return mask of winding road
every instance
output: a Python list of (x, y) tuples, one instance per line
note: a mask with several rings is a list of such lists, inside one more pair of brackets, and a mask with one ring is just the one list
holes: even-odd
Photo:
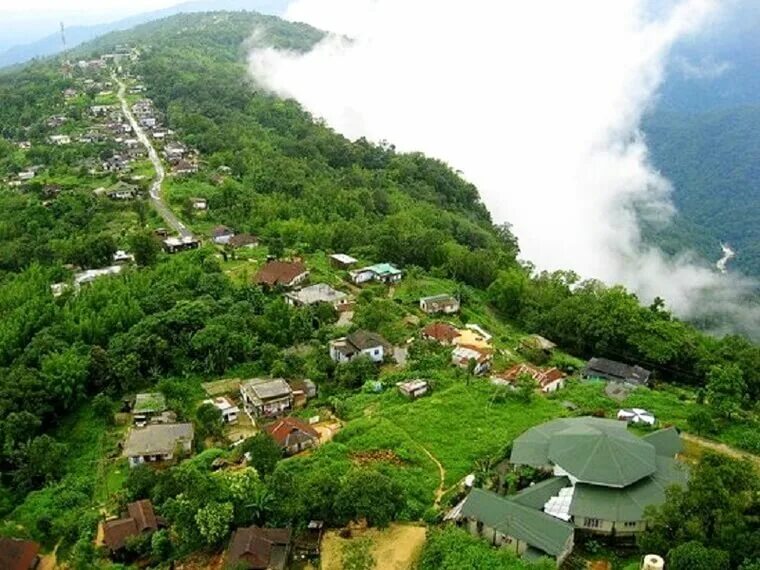
[(138, 140), (147, 149), (149, 158), (154, 167), (156, 174), (150, 188), (150, 196), (153, 206), (168, 226), (183, 238), (192, 238), (193, 234), (183, 222), (177, 217), (163, 200), (161, 188), (166, 176), (166, 172), (158, 154), (147, 135), (134, 116), (125, 97), (126, 85), (114, 74), (113, 78), (119, 86), (118, 95), (123, 113), (128, 120)]

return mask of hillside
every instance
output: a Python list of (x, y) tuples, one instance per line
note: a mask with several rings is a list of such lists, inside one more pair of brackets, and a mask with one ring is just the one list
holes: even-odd
[[(216, 568), (234, 530), (255, 524), (303, 531), (312, 520), (323, 521), (344, 567), (372, 568), (366, 557), (389, 548), (387, 537), (413, 533), (418, 548), (423, 526), (430, 538), (421, 551), (399, 553), (401, 559), (419, 557), (422, 569), (471, 567), (522, 570), (536, 567), (453, 528), (439, 529), (440, 518), (464, 496), (463, 478), (474, 472), (478, 484), (511, 493), (541, 478), (537, 473), (503, 465), (513, 439), (532, 426), (569, 414), (614, 417), (619, 407), (647, 407), (663, 426), (676, 425), (758, 454), (760, 347), (741, 337), (712, 338), (669, 314), (659, 302), (645, 308), (625, 289), (580, 280), (570, 272), (538, 275), (517, 263), (518, 243), (507, 226), (495, 226), (475, 187), (442, 162), (362, 140), (350, 141), (315, 120), (296, 103), (264, 94), (247, 75), (245, 58), (251, 42), (296, 50), (308, 50), (323, 34), (316, 29), (257, 14), (220, 12), (177, 16), (102, 37), (67, 54), (0, 75), (0, 411), (0, 535), (34, 539), (46, 554), (77, 568), (168, 567)], [(275, 379), (276, 388), (301, 393), (287, 413), (318, 433), (319, 447), (286, 458), (274, 437), (275, 425), (240, 394), (248, 379)], [(175, 414), (158, 420), (191, 425), (195, 436), (189, 448), (174, 446), (160, 466), (130, 466), (131, 434), (142, 432), (134, 405), (138, 392)], [(128, 503), (148, 499), (167, 526), (137, 538), (113, 554), (102, 545), (102, 519), (122, 516)], [(652, 368), (658, 384), (610, 394), (605, 383), (581, 378), (583, 362), (596, 355)], [(297, 280), (331, 287), (347, 304), (307, 303), (287, 287)], [(490, 376), (531, 369), (563, 379), (557, 393), (543, 393), (529, 374), (492, 384)], [(158, 205), (167, 204), (201, 243), (171, 237)], [(428, 314), (419, 299), (447, 294), (462, 307), (450, 315)], [(396, 384), (424, 378), (431, 393), (414, 402), (401, 395)], [(224, 396), (239, 407), (239, 421), (227, 426), (211, 398)], [(760, 547), (748, 540), (741, 551), (724, 540), (737, 564), (760, 557)], [(349, 253), (359, 267), (380, 265), (353, 276), (329, 256)], [(342, 363), (336, 345), (351, 350), (346, 337), (370, 353)], [(749, 538), (757, 535), (756, 518), (731, 516)], [(453, 346), (438, 342), (429, 325), (465, 339)], [(151, 150), (168, 174), (159, 191)], [(342, 532), (352, 521), (365, 521), (379, 530)], [(555, 341), (557, 349), (536, 347), (533, 332)], [(638, 559), (637, 550), (614, 558), (618, 567)], [(143, 127), (127, 129), (126, 106)], [(578, 544), (578, 561), (595, 553)], [(279, 284), (269, 278), (285, 266)]]

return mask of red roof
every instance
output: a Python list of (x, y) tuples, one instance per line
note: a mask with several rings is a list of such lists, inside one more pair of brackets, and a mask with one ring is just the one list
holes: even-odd
[(516, 381), (519, 376), (526, 374), (530, 376), (538, 383), (542, 389), (554, 382), (567, 376), (562, 371), (556, 368), (553, 368), (545, 370), (526, 363), (520, 363), (506, 371), (495, 376), (511, 382)]
[(423, 329), (423, 335), (429, 338), (435, 339), (439, 342), (451, 342), (458, 337), (461, 336), (458, 330), (451, 324), (440, 322), (434, 323), (427, 326)]
[(231, 539), (226, 560), (226, 568), (245, 568), (253, 570), (263, 570), (271, 568), (285, 568), (291, 543), (291, 529), (260, 528), (256, 526), (246, 528), (242, 528), (235, 531)]
[(38, 555), (40, 547), (36, 542), (0, 537), (0, 568), (4, 570), (30, 570)]
[(288, 447), (293, 438), (302, 438), (319, 439), (320, 436), (318, 432), (308, 424), (297, 418), (291, 417), (286, 417), (264, 427), (265, 429), (281, 447)]
[(303, 263), (299, 262), (271, 261), (259, 270), (255, 278), (255, 282), (259, 284), (265, 284), (270, 286), (281, 285), (289, 285), (299, 276), (307, 272), (307, 270)]
[(124, 547), (129, 537), (136, 536), (144, 532), (153, 531), (158, 529), (158, 522), (152, 504), (149, 500), (143, 500), (131, 503), (127, 507), (129, 516), (122, 518), (104, 522), (104, 542), (111, 551), (117, 551)]

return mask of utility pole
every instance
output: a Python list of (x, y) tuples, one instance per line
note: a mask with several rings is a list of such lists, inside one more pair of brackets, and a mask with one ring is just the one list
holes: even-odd
[(66, 48), (66, 40), (64, 23), (61, 20), (60, 24), (60, 28), (62, 44), (64, 51)]

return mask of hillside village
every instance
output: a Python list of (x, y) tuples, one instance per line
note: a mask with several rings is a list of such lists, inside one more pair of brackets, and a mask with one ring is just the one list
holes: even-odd
[[(81, 406), (61, 415), (60, 437), (70, 444), (71, 456), (59, 461), (89, 465), (83, 471), (70, 467), (86, 483), (59, 505), (52, 476), (6, 513), (0, 540), (0, 567), (14, 570), (84, 559), (81, 567), (274, 568), (316, 568), (362, 547), (371, 558), (383, 532), (423, 532), (404, 556), (426, 557), (425, 537), (476, 537), (471, 547), (510, 553), (506, 568), (556, 567), (639, 568), (644, 553), (654, 569), (669, 552), (640, 552), (637, 541), (655, 526), (647, 509), (665, 505), (670, 487), (686, 489), (693, 470), (710, 443), (689, 434), (708, 410), (703, 393), (670, 379), (667, 368), (609, 350), (590, 353), (511, 322), (492, 300), (492, 291), (453, 275), (382, 256), (370, 247), (305, 247), (301, 242), (270, 234), (262, 227), (229, 214), (228, 186), (244, 180), (230, 152), (227, 161), (205, 155), (148, 95), (156, 89), (139, 71), (146, 55), (142, 46), (120, 43), (95, 58), (63, 62), (56, 72), (65, 84), (43, 132), (13, 142), (19, 167), (3, 181), (14, 195), (38, 196), (43, 207), (55, 213), (56, 201), (85, 192), (108, 213), (110, 238), (93, 253), (39, 279), (50, 302), (66, 310), (77, 302), (94, 303), (93, 313), (114, 322), (130, 322), (138, 296), (173, 313), (120, 333), (107, 367), (116, 387), (96, 386), (81, 393)], [(69, 170), (33, 163), (37, 152), (64, 153), (74, 148), (81, 157)], [(142, 280), (147, 271), (172, 271), (181, 277), (155, 288)], [(74, 319), (94, 339), (106, 328), (94, 315)], [(230, 318), (205, 324), (211, 301)], [(79, 513), (83, 522), (54, 520), (48, 511)], [(746, 423), (726, 437), (744, 437), (755, 425), (748, 411)], [(192, 367), (169, 364), (185, 351), (194, 356)], [(123, 311), (107, 307), (109, 297), (126, 299)], [(261, 197), (255, 204), (267, 214), (277, 208)], [(166, 303), (173, 290), (188, 292), (188, 298)], [(234, 336), (256, 328), (253, 342)], [(90, 356), (89, 368), (107, 365)], [(142, 335), (129, 346), (125, 334)], [(724, 437), (716, 427), (704, 433)]]

